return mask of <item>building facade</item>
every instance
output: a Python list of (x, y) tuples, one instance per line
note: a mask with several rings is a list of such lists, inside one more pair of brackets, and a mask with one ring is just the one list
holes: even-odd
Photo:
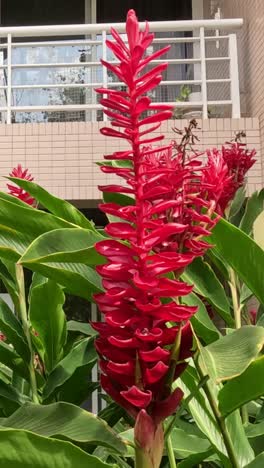
[(36, 181), (54, 194), (72, 201), (77, 205), (86, 208), (95, 207), (100, 196), (96, 185), (112, 182), (111, 176), (101, 173), (96, 164), (110, 148), (120, 149), (123, 144), (102, 136), (98, 130), (105, 124), (100, 106), (93, 88), (100, 85), (115, 87), (120, 86), (111, 75), (101, 69), (100, 58), (114, 59), (107, 52), (105, 45), (112, 23), (118, 23), (117, 28), (124, 33), (125, 12), (130, 8), (137, 10), (140, 20), (149, 19), (152, 30), (157, 34), (153, 49), (170, 43), (171, 49), (167, 57), (169, 66), (158, 92), (150, 97), (156, 102), (169, 102), (175, 105), (175, 120), (164, 123), (161, 129), (168, 140), (175, 139), (174, 126), (184, 127), (188, 118), (195, 116), (199, 123), (199, 150), (220, 145), (233, 138), (236, 131), (245, 130), (248, 147), (257, 149), (257, 162), (249, 173), (248, 188), (249, 193), (262, 188), (264, 173), (264, 95), (263, 91), (264, 51), (261, 34), (264, 18), (264, 3), (260, 0), (167, 0), (166, 8), (159, 2), (132, 0), (78, 0), (74, 2), (58, 0), (40, 2), (36, 0), (1, 0), (0, 57), (0, 156), (1, 172), (4, 176), (18, 163), (28, 167), (35, 177)]

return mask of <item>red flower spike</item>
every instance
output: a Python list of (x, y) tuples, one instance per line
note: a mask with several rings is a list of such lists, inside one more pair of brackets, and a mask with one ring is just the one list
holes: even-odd
[(215, 201), (216, 205), (216, 211), (222, 215), (227, 207), (234, 197), (237, 190), (245, 184), (245, 176), (248, 171), (256, 161), (254, 158), (256, 154), (255, 150), (250, 151), (242, 144), (236, 142), (223, 146), (221, 150), (214, 149), (212, 152), (208, 151), (208, 163), (203, 172), (202, 185), (203, 189), (201, 193), (202, 196)]
[[(36, 201), (28, 192), (21, 188), (13, 185), (9, 183), (8, 182), (7, 187), (9, 191), (8, 193), (13, 196), (19, 199), (27, 204), (31, 206), (36, 204)], [(23, 170), (21, 164), (18, 164), (18, 166), (14, 168), (10, 174), (9, 173), (10, 177), (13, 177), (30, 181), (30, 182), (34, 180), (34, 179), (30, 173), (28, 173), (28, 169)]]
[[(101, 357), (102, 383), (104, 390), (136, 419), (135, 439), (143, 449), (150, 445), (158, 438), (162, 439), (161, 421), (174, 412), (182, 397), (181, 390), (170, 391), (171, 374), (179, 376), (187, 364), (184, 360), (192, 354), (192, 335), (188, 320), (196, 312), (196, 308), (181, 304), (178, 298), (192, 292), (192, 287), (179, 279), (186, 266), (207, 250), (208, 244), (201, 238), (208, 236), (216, 221), (212, 218), (215, 201), (207, 198), (200, 192), (209, 190), (215, 179), (207, 183), (204, 175), (206, 170), (196, 158), (185, 159), (182, 153), (173, 156), (172, 145), (152, 147), (153, 143), (162, 139), (164, 135), (145, 136), (159, 127), (161, 122), (171, 117), (173, 108), (166, 104), (152, 104), (147, 93), (160, 83), (166, 64), (162, 64), (149, 69), (151, 61), (166, 53), (168, 48), (161, 49), (148, 56), (146, 50), (153, 40), (153, 35), (149, 33), (148, 24), (141, 32), (134, 10), (128, 12), (126, 28), (128, 40), (128, 46), (116, 31), (112, 31), (113, 40), (106, 43), (119, 61), (115, 65), (101, 62), (125, 84), (126, 90), (121, 91), (102, 88), (95, 90), (105, 96), (101, 100), (105, 113), (111, 120), (112, 127), (101, 128), (103, 135), (126, 139), (130, 149), (105, 155), (105, 159), (115, 161), (129, 160), (132, 167), (124, 168), (106, 165), (101, 167), (103, 172), (118, 175), (125, 181), (123, 185), (112, 185), (98, 187), (104, 192), (132, 194), (131, 204), (125, 207), (114, 203), (105, 203), (100, 206), (105, 213), (120, 218), (120, 222), (109, 223), (104, 231), (113, 238), (96, 243), (96, 250), (107, 259), (107, 263), (98, 266), (97, 271), (102, 276), (105, 292), (93, 296), (105, 320), (104, 324), (92, 324), (99, 334), (95, 345)], [(179, 351), (180, 361), (173, 371), (171, 355), (180, 329), (182, 338)], [(166, 278), (166, 274), (174, 274), (178, 279)], [(167, 327), (167, 321), (173, 322), (171, 328)], [(164, 304), (161, 298), (166, 298)]]

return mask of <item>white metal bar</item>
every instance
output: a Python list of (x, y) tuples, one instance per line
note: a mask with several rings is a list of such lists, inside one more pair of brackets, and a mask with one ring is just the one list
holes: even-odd
[[(43, 63), (35, 63), (27, 64), (29, 63), (21, 64), (12, 64), (12, 69), (42, 68), (60, 68), (83, 67), (91, 67), (102, 66), (100, 61), (94, 61), (92, 62), (65, 62)], [(199, 63), (201, 59), (197, 58), (193, 59), (167, 59), (166, 61), (168, 65), (173, 64), (186, 64)], [(163, 62), (163, 60), (153, 60), (151, 63), (154, 65), (159, 64)], [(120, 62), (114, 61), (110, 61), (108, 62), (114, 65)], [(0, 68), (4, 68), (6, 66), (1, 66)], [(229, 60), (229, 58), (226, 59)]]
[[(105, 62), (107, 59), (107, 52), (106, 41), (107, 35), (105, 30), (103, 31), (102, 32), (102, 57)], [(104, 66), (102, 71), (103, 73), (103, 87), (106, 88), (107, 88), (108, 84), (108, 78), (106, 66), (105, 68)], [(105, 113), (104, 113), (103, 117), (103, 121), (107, 121), (107, 117)]]
[[(68, 83), (70, 84), (65, 83), (61, 84), (62, 83), (58, 84), (40, 84), (18, 85), (14, 85), (13, 84), (12, 89), (41, 89), (66, 88), (91, 88), (101, 86), (104, 84), (102, 83)], [(1, 85), (0, 88), (1, 90)]]
[[(109, 34), (111, 27), (115, 28), (121, 33), (125, 33), (125, 23), (102, 24), (96, 23), (98, 24), (82, 24), (35, 26), (29, 26), (25, 27), (20, 26), (12, 27), (0, 27), (0, 37), (6, 37), (9, 33), (14, 37), (22, 37), (67, 36), (86, 35), (100, 33), (103, 29)], [(175, 21), (162, 21), (150, 22), (150, 28), (152, 32), (175, 31), (190, 31), (203, 27), (210, 30), (233, 30), (237, 28), (241, 28), (243, 24), (243, 18), (231, 19), (222, 19), (218, 20), (214, 19), (210, 20), (197, 20)], [(145, 23), (141, 21), (140, 28), (144, 27)]]
[[(49, 41), (41, 41), (13, 42), (12, 48), (35, 47), (59, 47), (70, 46), (93, 45), (99, 45), (102, 43), (101, 40), (97, 40), (83, 39), (85, 40), (81, 40)], [(191, 37), (170, 37), (154, 38), (153, 43), (191, 43), (200, 41), (200, 37), (196, 36)], [(213, 41), (227, 39), (230, 37), (227, 34), (222, 36), (205, 36), (205, 41)], [(7, 48), (7, 43), (0, 43), (0, 48)], [(127, 43), (126, 39), (124, 42)]]
[(230, 66), (231, 88), (232, 111), (232, 118), (240, 118), (240, 100), (239, 81), (238, 62), (237, 43), (237, 39), (235, 34), (230, 34), (229, 39), (229, 44)]
[(78, 68), (86, 67), (90, 67), (101, 66), (101, 62), (64, 62), (56, 62), (52, 63), (35, 63), (27, 64), (29, 63), (21, 64), (13, 64), (11, 68), (16, 69), (39, 68), (63, 68), (80, 67)]
[(224, 61), (229, 61), (230, 59), (230, 57), (208, 57), (204, 60), (206, 60), (206, 62)]
[(7, 119), (6, 117), (7, 124), (11, 124), (11, 119), (12, 113), (11, 115), (12, 97), (12, 36), (10, 32), (7, 37), (7, 89), (7, 95), (6, 93), (7, 99)]
[[(28, 47), (53, 47), (72, 46), (93, 45), (100, 45), (102, 41), (98, 40), (82, 39), (84, 40), (75, 40), (69, 41), (71, 40), (59, 41), (49, 41), (21, 42), (13, 42), (13, 47), (15, 48)], [(0, 47), (2, 47), (2, 44), (0, 44)]]
[(222, 40), (226, 39), (225, 40), (229, 38), (229, 35), (224, 35), (220, 36), (222, 35), (216, 36), (218, 35), (215, 35), (211, 36), (205, 36), (205, 41), (217, 41)]
[(211, 84), (217, 83), (215, 84), (220, 83), (226, 83), (224, 82), (228, 83), (232, 81), (231, 80), (230, 78), (225, 78), (221, 79), (207, 79), (207, 83), (213, 83)]
[[(72, 83), (66, 84), (68, 83), (58, 84), (35, 84), (13, 85), (11, 89), (37, 89), (70, 88), (91, 88), (104, 86), (108, 83), (104, 82), (92, 83)], [(201, 80), (172, 80), (170, 81), (161, 81), (160, 84), (162, 86), (185, 85), (183, 84), (193, 85), (193, 84), (197, 85), (201, 84)], [(108, 88), (123, 86), (123, 83), (119, 82), (112, 82), (108, 84)], [(225, 80), (208, 80), (208, 82), (215, 82), (230, 81), (230, 79)], [(0, 89), (6, 89), (6, 86), (0, 86)]]
[(201, 87), (202, 95), (202, 100), (203, 104), (202, 106), (203, 114), (203, 118), (206, 119), (208, 118), (207, 96), (207, 92), (206, 73), (205, 50), (205, 42), (204, 27), (200, 27), (200, 46), (201, 66), (201, 77), (202, 83)]

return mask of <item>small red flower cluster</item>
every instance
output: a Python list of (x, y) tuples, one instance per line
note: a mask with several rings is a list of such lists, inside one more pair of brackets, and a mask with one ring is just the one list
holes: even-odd
[[(162, 121), (171, 117), (171, 107), (167, 105), (153, 105), (146, 93), (158, 85), (162, 78), (161, 73), (168, 64), (158, 65), (147, 71), (143, 71), (152, 61), (166, 52), (168, 48), (158, 50), (151, 55), (145, 55), (146, 50), (153, 40), (147, 25), (141, 32), (134, 11), (129, 10), (126, 24), (128, 47), (116, 31), (112, 29), (113, 42), (107, 40), (107, 44), (121, 63), (115, 65), (102, 61), (126, 86), (126, 91), (99, 88), (98, 92), (105, 96), (101, 99), (105, 114), (112, 119), (111, 125), (120, 129), (106, 127), (100, 131), (105, 135), (124, 139), (130, 143), (130, 149), (105, 156), (109, 164), (101, 167), (103, 172), (116, 174), (125, 180), (126, 185), (114, 185), (99, 187), (102, 191), (132, 194), (130, 205), (124, 206), (114, 203), (104, 203), (100, 207), (104, 213), (117, 217), (121, 221), (108, 224), (105, 232), (112, 238), (96, 243), (96, 250), (107, 259), (107, 263), (96, 267), (103, 280), (104, 292), (94, 296), (100, 310), (104, 315), (105, 321), (93, 323), (93, 327), (100, 333), (96, 343), (96, 348), (100, 356), (101, 382), (105, 391), (134, 417), (145, 415), (151, 418), (155, 427), (165, 418), (174, 412), (182, 396), (181, 389), (171, 390), (171, 384), (186, 366), (185, 359), (191, 355), (192, 337), (189, 320), (197, 308), (182, 304), (180, 298), (190, 293), (193, 287), (178, 279), (185, 268), (197, 256), (203, 254), (209, 246), (202, 238), (210, 234), (210, 230), (216, 221), (211, 219), (216, 203), (201, 199), (199, 190), (202, 174), (200, 161), (189, 159), (185, 164), (182, 153), (173, 157), (171, 145), (153, 149), (150, 145), (163, 139), (162, 135), (157, 134), (153, 137), (145, 137), (149, 133), (158, 129)], [(110, 159), (115, 163), (109, 165)]]
[[(28, 192), (21, 188), (11, 184), (7, 184), (7, 187), (9, 191), (9, 194), (21, 200), (31, 206), (35, 204), (35, 200)], [(28, 169), (23, 169), (20, 163), (16, 168), (13, 168), (12, 172), (9, 174), (11, 178), (12, 177), (18, 178), (30, 181), (33, 181), (34, 179), (31, 174), (28, 173)]]
[(243, 143), (235, 142), (222, 147), (221, 150), (214, 149), (207, 152), (208, 160), (207, 168), (203, 172), (203, 178), (202, 182), (203, 190), (202, 196), (215, 200), (216, 204), (216, 210), (219, 214), (223, 215), (230, 202), (234, 197), (237, 190), (244, 185), (246, 174), (255, 162), (256, 151), (247, 149)]

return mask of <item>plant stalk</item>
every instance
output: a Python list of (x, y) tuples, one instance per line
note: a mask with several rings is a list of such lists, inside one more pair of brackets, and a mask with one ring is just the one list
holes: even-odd
[[(217, 424), (221, 432), (225, 446), (228, 456), (233, 468), (240, 468), (239, 462), (236, 457), (236, 454), (233, 442), (227, 429), (225, 421), (222, 417), (217, 405), (217, 403), (212, 392), (208, 381), (206, 381), (203, 388), (215, 418)], [(200, 379), (203, 379), (205, 376), (201, 368), (197, 358), (193, 360)]]
[(239, 298), (237, 288), (237, 280), (236, 275), (233, 269), (231, 267), (229, 270), (230, 277), (230, 281), (229, 283), (232, 299), (234, 313), (235, 325), (236, 329), (240, 329), (242, 324), (241, 319), (241, 308), (239, 302)]
[[(237, 276), (235, 272), (231, 267), (229, 270), (230, 280), (229, 284), (230, 288), (233, 306), (235, 325), (236, 329), (240, 329), (242, 325), (241, 314), (242, 309), (240, 303), (238, 290), (237, 285)], [(247, 408), (248, 407), (244, 406), (241, 409), (241, 416), (243, 424), (247, 424), (248, 422), (248, 413)]]
[(169, 464), (170, 468), (177, 468), (177, 466), (174, 454), (172, 443), (170, 435), (169, 435), (166, 440), (167, 456), (168, 456)]
[(38, 393), (37, 386), (34, 363), (34, 354), (30, 332), (30, 325), (28, 319), (26, 300), (25, 293), (24, 273), (22, 265), (16, 263), (16, 278), (18, 287), (19, 295), (19, 309), (20, 317), (22, 325), (27, 341), (30, 352), (30, 361), (28, 364), (30, 383), (31, 390), (32, 396), (32, 401), (35, 403), (39, 403)]

